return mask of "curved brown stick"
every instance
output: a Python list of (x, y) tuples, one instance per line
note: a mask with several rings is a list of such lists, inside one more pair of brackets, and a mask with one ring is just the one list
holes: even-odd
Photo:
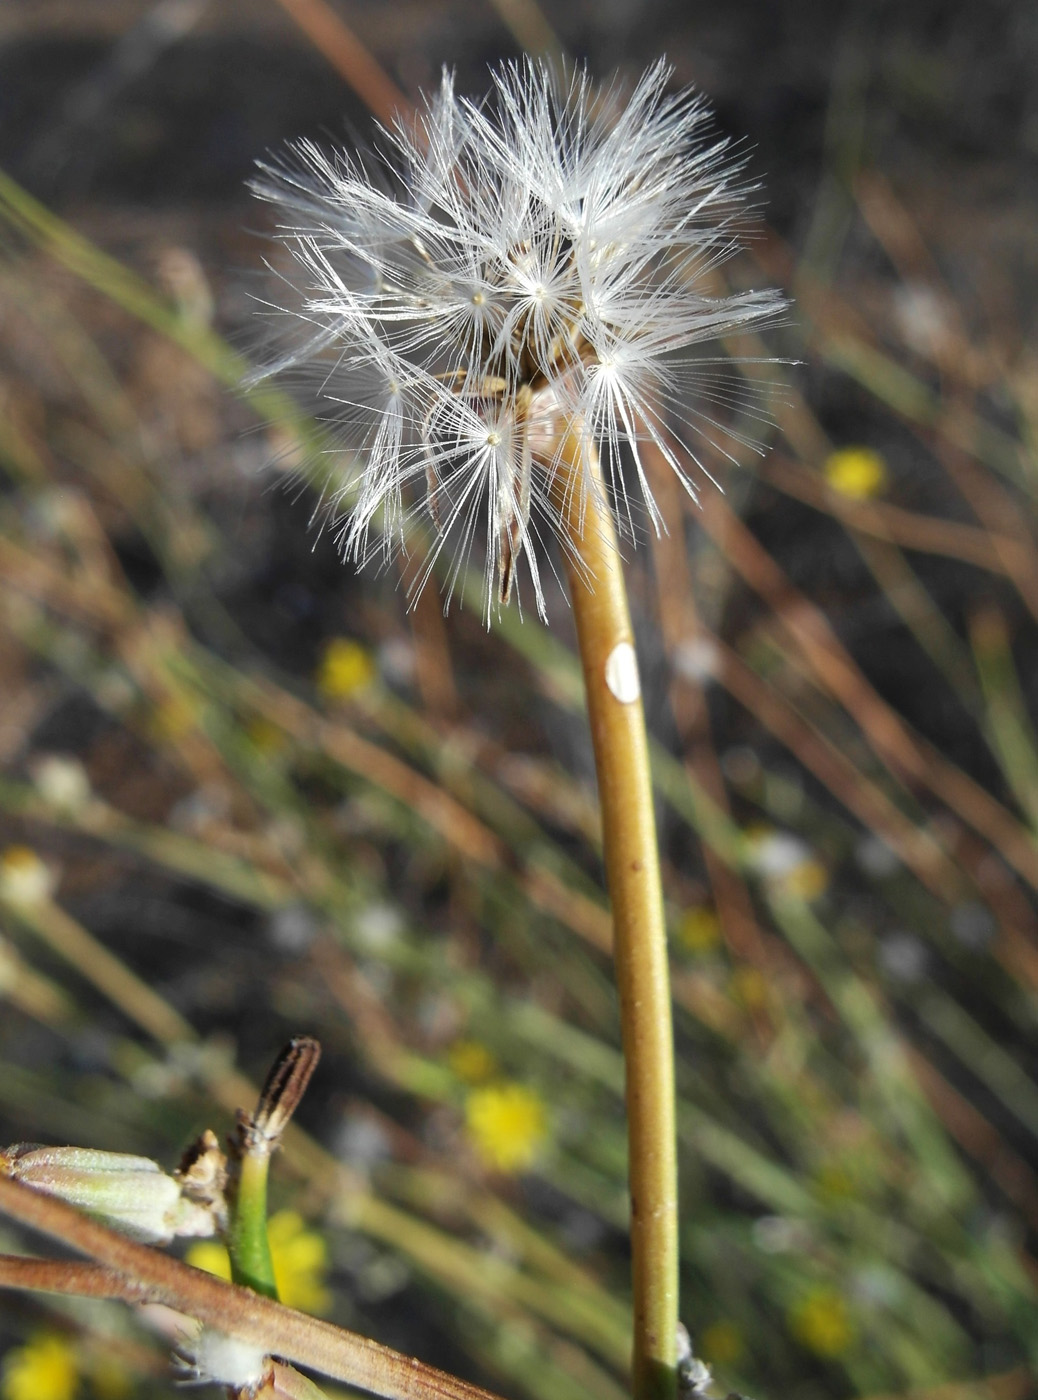
[[(0, 1212), (96, 1260), (105, 1268), (58, 1261), (5, 1260), (0, 1271), (0, 1285), (78, 1292), (80, 1284), (91, 1296), (108, 1296), (134, 1302), (159, 1301), (211, 1327), (280, 1357), (391, 1400), (498, 1400), (490, 1393), (361, 1336), (285, 1307), (246, 1289), (228, 1283), (113, 1232), (57, 1199), (0, 1175)], [(59, 1287), (63, 1280), (72, 1288)], [(100, 1291), (110, 1285), (112, 1293)]]
[(0, 1255), (0, 1287), (123, 1301), (136, 1304), (158, 1300), (149, 1288), (103, 1265), (76, 1261), (41, 1259), (18, 1256)]

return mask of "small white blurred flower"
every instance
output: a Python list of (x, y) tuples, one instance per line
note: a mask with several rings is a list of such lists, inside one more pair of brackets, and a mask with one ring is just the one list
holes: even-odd
[(697, 684), (703, 684), (716, 678), (719, 660), (719, 653), (717, 645), (712, 639), (700, 637), (680, 643), (675, 649), (673, 656), (673, 666), (676, 673), (683, 678)]
[(870, 832), (860, 839), (855, 848), (855, 858), (860, 868), (867, 874), (876, 878), (886, 878), (897, 872), (901, 865), (899, 857), (883, 839)]
[(231, 792), (221, 783), (208, 783), (196, 789), (173, 805), (166, 820), (173, 829), (203, 836), (208, 828), (227, 819), (231, 806)]
[(810, 847), (798, 837), (791, 833), (767, 829), (761, 829), (749, 832), (750, 850), (750, 861), (754, 869), (765, 878), (781, 879), (812, 858)]
[(400, 637), (391, 637), (378, 646), (378, 665), (380, 673), (386, 682), (392, 685), (405, 686), (412, 684), (415, 678), (417, 658), (413, 641)]
[(947, 303), (932, 287), (917, 281), (899, 282), (895, 284), (893, 308), (898, 327), (906, 343), (917, 353), (928, 356), (946, 345), (953, 332), (953, 324)]
[(769, 1255), (785, 1254), (804, 1250), (810, 1242), (807, 1230), (803, 1223), (782, 1216), (768, 1215), (755, 1220), (751, 1229), (751, 1237), (757, 1248)]
[(302, 904), (290, 904), (274, 911), (270, 916), (267, 926), (267, 935), (271, 943), (279, 952), (287, 954), (300, 954), (310, 946), (319, 931), (319, 922), (311, 910)]
[(880, 941), (880, 963), (889, 976), (899, 982), (906, 984), (918, 983), (926, 974), (930, 962), (927, 947), (914, 935), (905, 931), (898, 931), (888, 935)]
[(901, 1276), (895, 1269), (883, 1263), (873, 1262), (862, 1266), (853, 1271), (848, 1278), (848, 1291), (851, 1296), (870, 1306), (892, 1308), (904, 1305), (906, 1289)]
[(399, 942), (404, 931), (404, 920), (399, 909), (387, 902), (373, 902), (360, 909), (354, 918), (353, 929), (357, 944), (372, 954), (385, 952)]
[(31, 767), (32, 779), (38, 793), (49, 805), (60, 811), (73, 814), (82, 810), (91, 799), (91, 783), (85, 768), (79, 760), (71, 756), (53, 753), (42, 755), (34, 761)]
[[(559, 523), (557, 490), (559, 425), (565, 420), (603, 448), (621, 528), (632, 534), (637, 500), (657, 532), (663, 525), (640, 449), (651, 442), (694, 497), (690, 466), (702, 467), (690, 446), (679, 456), (668, 433), (670, 421), (710, 438), (718, 431), (739, 437), (724, 415), (754, 410), (751, 394), (725, 374), (724, 358), (698, 348), (743, 327), (772, 320), (785, 304), (776, 293), (748, 291), (717, 297), (710, 278), (732, 253), (745, 190), (727, 141), (713, 135), (705, 102), (692, 92), (667, 93), (668, 67), (651, 67), (625, 101), (616, 87), (598, 92), (584, 72), (562, 82), (533, 62), (505, 66), (494, 75), (493, 108), (457, 97), (449, 73), (412, 128), (399, 125), (383, 135), (387, 153), (367, 164), (300, 141), (288, 159), (263, 167), (253, 189), (285, 212), (280, 235), (295, 260), (296, 339), (265, 372), (306, 371), (330, 411), (342, 451), (323, 470), (329, 513), (343, 555), (361, 562), (404, 546), (409, 518), (423, 515), (430, 545), (414, 587), (423, 587), (441, 550), (453, 552), (446, 586), (452, 590), (477, 535), (486, 534), (486, 607), (508, 602), (524, 557), (538, 612), (545, 613), (537, 552)], [(626, 444), (636, 485), (630, 494), (621, 468), (620, 443)], [(567, 490), (596, 490), (589, 479)]]
[(995, 936), (996, 930), (996, 921), (989, 908), (979, 902), (967, 901), (956, 906), (951, 912), (949, 918), (949, 928), (958, 942), (972, 951), (981, 951), (988, 946)]
[(343, 1118), (333, 1138), (333, 1151), (340, 1160), (359, 1170), (367, 1170), (392, 1157), (392, 1143), (383, 1125), (368, 1113), (357, 1111), (348, 1111)]

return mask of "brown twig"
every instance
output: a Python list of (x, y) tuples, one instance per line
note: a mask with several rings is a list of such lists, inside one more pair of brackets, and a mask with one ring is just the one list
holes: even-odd
[(374, 115), (388, 126), (396, 116), (405, 117), (413, 110), (413, 104), (397, 86), (370, 52), (325, 0), (278, 0), (284, 10), (339, 73)]
[(0, 1287), (121, 1301), (136, 1304), (158, 1300), (153, 1290), (118, 1272), (102, 1265), (88, 1262), (42, 1259), (19, 1256), (0, 1255)]
[[(64, 1202), (0, 1176), (0, 1212), (96, 1260), (104, 1269), (65, 1264), (36, 1270), (37, 1283), (32, 1285), (33, 1269), (21, 1261), (0, 1260), (0, 1285), (54, 1289), (58, 1283), (84, 1286), (90, 1296), (107, 1296), (135, 1302), (158, 1301), (244, 1342), (390, 1400), (496, 1400), (489, 1392), (429, 1367), (366, 1338), (298, 1312), (134, 1242), (85, 1217)], [(33, 1261), (38, 1265), (53, 1265), (55, 1261)], [(100, 1292), (107, 1285), (112, 1293)]]

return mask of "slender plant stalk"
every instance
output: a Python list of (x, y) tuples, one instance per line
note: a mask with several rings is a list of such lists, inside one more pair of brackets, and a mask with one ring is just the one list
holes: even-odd
[(239, 1163), (236, 1195), (226, 1242), (230, 1261), (233, 1282), (249, 1288), (273, 1300), (278, 1297), (267, 1230), (267, 1186), (269, 1170), (269, 1153), (246, 1152)]
[(0, 1175), (0, 1212), (98, 1261), (102, 1268), (63, 1261), (29, 1261), (0, 1256), (0, 1287), (31, 1288), (117, 1298), (132, 1302), (157, 1301), (197, 1319), (203, 1324), (281, 1357), (390, 1400), (497, 1400), (491, 1393), (455, 1378), (361, 1336), (286, 1307), (252, 1291), (228, 1283), (108, 1229), (56, 1198)]
[(612, 905), (615, 961), (626, 1072), (634, 1318), (633, 1393), (636, 1400), (665, 1400), (675, 1394), (678, 1309), (678, 1229), (672, 1020), (667, 948), (647, 740), (622, 563), (596, 451), (577, 421), (569, 425), (560, 447), (557, 501), (570, 547), (566, 555), (598, 777), (607, 882)]
[[(120, 1301), (135, 1305), (160, 1300), (156, 1290), (98, 1264), (75, 1261), (44, 1260), (0, 1255), (0, 1287), (6, 1287)], [(271, 1359), (270, 1365), (270, 1386), (264, 1387), (258, 1394), (276, 1396), (288, 1400), (327, 1400), (326, 1394), (307, 1377), (285, 1363)], [(245, 1395), (254, 1393), (249, 1389), (237, 1393)]]

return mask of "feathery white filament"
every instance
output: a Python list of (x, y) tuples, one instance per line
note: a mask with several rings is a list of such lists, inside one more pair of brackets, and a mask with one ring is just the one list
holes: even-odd
[[(266, 371), (303, 370), (315, 377), (337, 432), (329, 508), (343, 555), (362, 561), (402, 545), (413, 517), (423, 517), (429, 552), (421, 583), (444, 552), (451, 588), (477, 539), (486, 538), (486, 607), (508, 599), (524, 556), (538, 612), (545, 612), (536, 552), (559, 525), (550, 444), (563, 417), (578, 422), (603, 450), (620, 528), (631, 534), (640, 508), (657, 531), (663, 528), (642, 448), (651, 442), (694, 497), (689, 465), (700, 466), (690, 444), (679, 457), (670, 430), (694, 429), (708, 438), (721, 427), (721, 412), (747, 409), (746, 393), (723, 382), (721, 357), (702, 359), (695, 348), (742, 327), (773, 319), (785, 303), (772, 291), (711, 295), (709, 277), (732, 252), (742, 193), (725, 141), (709, 140), (710, 118), (698, 95), (666, 92), (669, 70), (660, 63), (647, 72), (625, 101), (616, 88), (598, 92), (583, 72), (562, 84), (545, 68), (531, 62), (503, 67), (494, 77), (494, 109), (457, 97), (449, 73), (413, 127), (383, 133), (389, 152), (369, 169), (343, 152), (331, 157), (309, 142), (300, 142), (286, 161), (264, 167), (253, 189), (286, 213), (280, 236), (295, 258), (296, 340)], [(629, 494), (625, 455), (637, 489)]]

